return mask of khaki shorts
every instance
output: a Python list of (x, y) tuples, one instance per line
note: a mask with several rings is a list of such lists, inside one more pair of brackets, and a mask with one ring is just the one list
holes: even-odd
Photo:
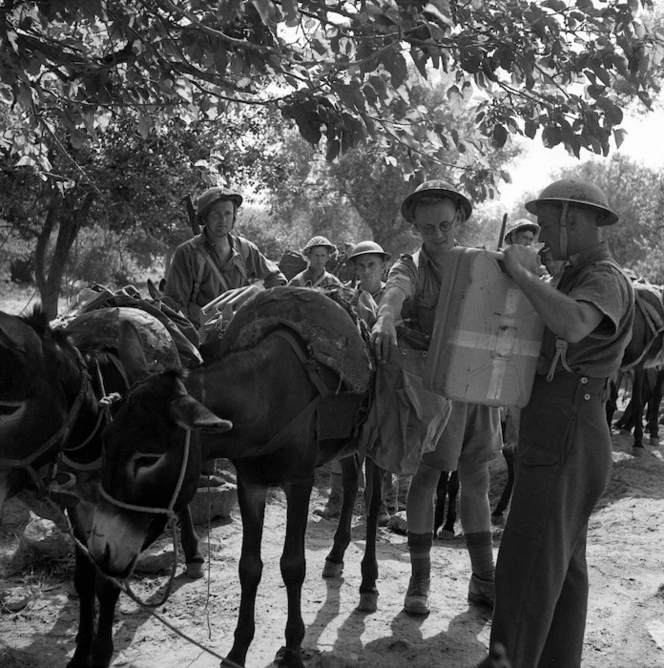
[(444, 431), (439, 440), (434, 451), (425, 453), (422, 457), (422, 462), (430, 467), (443, 471), (456, 471), (460, 462), (480, 465), (494, 460), (502, 445), (502, 438), (499, 408), (470, 403), (452, 401), (451, 413)]

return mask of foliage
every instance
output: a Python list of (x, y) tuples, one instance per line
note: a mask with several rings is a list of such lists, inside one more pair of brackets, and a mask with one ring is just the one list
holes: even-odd
[(620, 154), (616, 154), (607, 161), (589, 161), (572, 170), (566, 170), (561, 173), (561, 178), (574, 177), (595, 183), (606, 193), (610, 207), (619, 215), (620, 220), (617, 224), (603, 229), (603, 236), (607, 240), (616, 259), (620, 264), (633, 270), (639, 275), (656, 284), (664, 284), (664, 226), (661, 213), (664, 208), (664, 171), (648, 167)]
[[(488, 147), (503, 147), (511, 135), (540, 136), (547, 147), (562, 144), (576, 156), (583, 149), (606, 155), (612, 142), (622, 142), (622, 108), (633, 98), (649, 107), (652, 94), (659, 90), (663, 51), (661, 30), (651, 17), (652, 0), (544, 0), (471, 0), (467, 2), (410, 0), (250, 0), (60, 0), (46, 3), (20, 0), (6, 4), (1, 16), (0, 96), (6, 105), (21, 114), (18, 122), (6, 125), (1, 147), (21, 156), (19, 162), (50, 174), (53, 168), (48, 143), (68, 151), (59, 131), (63, 131), (75, 150), (128, 115), (143, 138), (177, 117), (187, 124), (202, 120), (223, 120), (232, 102), (277, 108), (313, 146), (324, 142), (326, 157), (331, 161), (368, 138), (407, 149), (408, 161), (399, 166), (420, 182), (428, 172), (421, 156), (445, 161), (444, 152), (456, 149), (457, 180), (475, 200), (491, 195), (499, 178), (485, 157)], [(452, 123), (439, 122), (414, 102), (417, 86), (444, 73), (447, 107), (454, 112), (472, 110), (475, 120), (472, 133), (464, 137)], [(409, 74), (409, 64), (415, 66), (417, 78)]]

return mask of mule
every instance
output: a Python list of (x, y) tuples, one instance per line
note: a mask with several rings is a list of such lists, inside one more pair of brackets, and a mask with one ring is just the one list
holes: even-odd
[[(340, 387), (341, 377), (327, 365), (311, 363), (304, 340), (287, 327), (277, 327), (246, 348), (228, 349), (185, 375), (179, 370), (158, 374), (149, 374), (131, 326), (124, 327), (120, 354), (134, 384), (128, 397), (104, 436), (106, 460), (115, 464), (103, 468), (100, 499), (95, 509), (93, 528), (88, 544), (91, 556), (104, 572), (116, 577), (127, 577), (140, 554), (162, 530), (170, 514), (185, 505), (192, 497), (203, 459), (226, 457), (236, 466), (243, 537), (239, 568), (241, 599), (236, 630), (227, 661), (242, 666), (255, 633), (254, 606), (262, 571), (260, 548), (267, 489), (282, 486), (288, 499), (286, 533), (280, 565), (289, 603), (284, 646), (277, 661), (280, 666), (302, 668), (301, 645), (305, 631), (301, 613), (301, 590), (305, 572), (304, 544), (310, 496), (316, 467), (334, 458), (340, 458), (345, 477), (352, 481), (344, 492), (345, 503), (332, 551), (341, 563), (348, 542), (350, 521), (344, 523), (343, 512), (351, 513), (357, 490), (357, 458), (348, 456), (358, 448), (354, 437), (320, 439), (317, 415), (322, 396)], [(366, 593), (368, 609), (376, 609), (376, 579), (375, 536), (380, 498), (380, 470), (370, 467), (366, 482), (375, 492), (369, 503), (367, 551), (362, 562), (361, 604)], [(267, 292), (300, 290), (307, 300), (329, 299), (316, 291), (293, 288), (275, 288)], [(344, 353), (354, 345), (364, 346), (351, 338), (361, 336), (351, 323)], [(240, 310), (225, 336), (232, 340)]]
[[(644, 398), (645, 370), (654, 368), (658, 369), (655, 382), (648, 402), (650, 415), (657, 416), (662, 398), (662, 386), (664, 382), (664, 375), (661, 371), (664, 360), (664, 305), (662, 301), (662, 287), (636, 283), (635, 287), (636, 306), (631, 340), (625, 350), (621, 364), (621, 372), (632, 370), (634, 375), (631, 401), (634, 418), (634, 454), (640, 454), (643, 450), (643, 412), (646, 402)], [(649, 418), (652, 439), (657, 437), (657, 417), (653, 420)]]
[[(0, 312), (0, 441), (0, 510), (7, 499), (17, 496), (40, 515), (62, 522), (66, 511), (75, 539), (74, 583), (79, 599), (79, 624), (74, 655), (67, 668), (109, 667), (113, 651), (112, 627), (115, 608), (120, 590), (105, 577), (98, 577), (93, 563), (83, 551), (90, 529), (101, 460), (101, 431), (110, 419), (110, 410), (105, 410), (102, 399), (127, 390), (125, 374), (106, 352), (87, 351), (83, 355), (63, 330), (51, 329), (45, 314), (37, 307), (31, 316), (24, 318)], [(189, 575), (199, 577), (203, 576), (203, 560), (189, 512), (186, 507), (181, 514), (183, 547), (190, 566)], [(95, 594), (99, 603), (98, 625), (95, 615)]]

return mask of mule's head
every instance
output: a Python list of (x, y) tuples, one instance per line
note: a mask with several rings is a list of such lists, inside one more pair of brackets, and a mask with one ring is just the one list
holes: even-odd
[[(188, 394), (182, 380), (182, 372), (175, 371), (145, 376), (146, 366), (138, 375), (143, 377), (134, 384), (122, 407), (105, 433), (100, 498), (94, 513), (93, 528), (88, 545), (91, 555), (102, 569), (112, 575), (125, 576), (130, 572), (138, 555), (158, 537), (172, 513), (178, 511), (192, 499), (196, 491), (202, 463), (202, 458), (196, 434), (200, 430), (221, 432), (231, 428), (231, 423), (216, 416)], [(136, 380), (137, 375), (131, 360), (122, 358), (131, 380)]]
[(21, 463), (28, 463), (35, 469), (55, 457), (63, 442), (56, 437), (66, 421), (80, 389), (83, 369), (80, 357), (66, 335), (49, 327), (46, 315), (37, 307), (32, 315), (24, 318), (0, 312), (0, 428), (0, 504), (28, 482), (28, 475)]

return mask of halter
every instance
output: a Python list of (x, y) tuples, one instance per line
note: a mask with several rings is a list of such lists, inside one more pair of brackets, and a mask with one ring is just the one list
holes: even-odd
[(81, 372), (82, 382), (76, 397), (61, 427), (44, 443), (33, 453), (22, 459), (0, 457), (0, 467), (25, 469), (36, 484), (39, 490), (45, 490), (43, 482), (32, 465), (35, 460), (43, 455), (57, 444), (62, 445), (68, 438), (75, 422), (79, 416), (85, 396), (90, 386), (90, 378), (87, 367), (79, 350), (74, 346), (75, 355)]
[(188, 462), (190, 450), (191, 430), (185, 428), (185, 445), (183, 458), (177, 483), (170, 501), (167, 508), (144, 506), (134, 504), (130, 504), (117, 499), (109, 494), (100, 482), (98, 489), (100, 496), (113, 505), (119, 508), (130, 511), (154, 514), (163, 514), (167, 515), (168, 521), (173, 524), (177, 521), (177, 517), (174, 511), (174, 507), (182, 487)]

